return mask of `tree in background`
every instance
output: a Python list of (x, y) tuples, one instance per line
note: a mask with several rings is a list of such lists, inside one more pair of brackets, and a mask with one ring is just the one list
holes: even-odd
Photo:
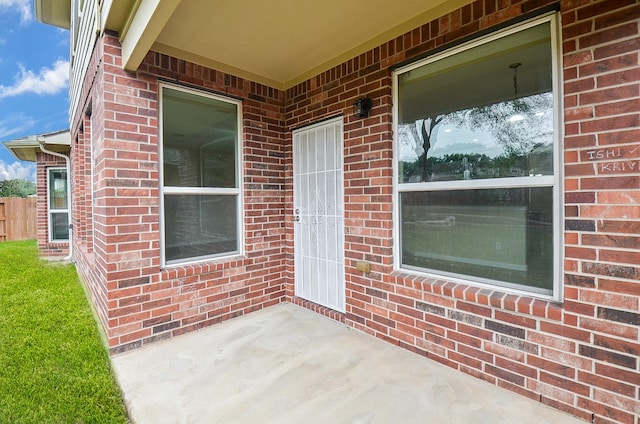
[(23, 179), (14, 179), (8, 180), (0, 181), (0, 197), (27, 197), (36, 194), (36, 185), (32, 181)]
[[(401, 170), (407, 180), (410, 176), (420, 176), (420, 181), (429, 181), (432, 175), (434, 164), (454, 161), (454, 155), (449, 155), (445, 158), (437, 158), (429, 156), (429, 152), (436, 146), (440, 124), (477, 131), (485, 131), (491, 134), (495, 143), (502, 148), (503, 153), (492, 159), (496, 166), (501, 164), (500, 173), (508, 172), (516, 162), (526, 175), (528, 169), (527, 162), (529, 155), (541, 146), (552, 143), (552, 124), (553, 97), (550, 91), (508, 101), (485, 105), (434, 116), (429, 116), (403, 125), (398, 129), (400, 143), (413, 148), (416, 158), (414, 162), (404, 161)], [(460, 156), (473, 156), (473, 153)]]

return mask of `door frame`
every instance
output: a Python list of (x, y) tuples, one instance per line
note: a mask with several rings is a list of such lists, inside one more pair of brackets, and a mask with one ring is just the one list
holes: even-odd
[[(293, 236), (294, 296), (307, 300), (343, 313), (346, 312), (346, 294), (345, 233), (345, 223), (344, 153), (344, 115), (329, 118), (297, 128), (292, 131), (292, 190)], [(296, 220), (297, 197), (296, 192), (297, 187), (296, 176), (299, 171), (299, 165), (297, 165), (297, 149), (296, 136), (304, 132), (316, 130), (323, 127), (333, 127), (338, 126), (336, 133), (338, 137), (336, 153), (336, 171), (340, 172), (337, 177), (340, 181), (336, 188), (336, 209), (340, 211), (339, 217), (342, 227), (336, 237), (337, 256), (339, 260), (339, 276), (338, 289), (339, 303), (337, 307), (320, 303), (316, 300), (301, 296), (298, 291), (300, 279), (298, 263), (299, 259), (299, 237), (297, 237), (298, 227)]]

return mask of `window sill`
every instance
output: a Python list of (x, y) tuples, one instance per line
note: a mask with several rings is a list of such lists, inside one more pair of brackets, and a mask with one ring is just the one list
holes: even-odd
[(161, 267), (161, 279), (169, 279), (190, 276), (242, 267), (248, 265), (248, 259), (245, 255), (236, 254), (228, 256), (208, 258), (186, 262), (171, 264), (166, 264)]
[(455, 281), (449, 278), (426, 275), (422, 275), (404, 270), (398, 270), (390, 274), (398, 288), (399, 295), (403, 293), (413, 298), (444, 306), (477, 313), (491, 313), (491, 308), (515, 312), (560, 322), (562, 321), (564, 308), (562, 303), (548, 297), (541, 298), (531, 294), (513, 291), (507, 289), (494, 287), (484, 287), (469, 282)]

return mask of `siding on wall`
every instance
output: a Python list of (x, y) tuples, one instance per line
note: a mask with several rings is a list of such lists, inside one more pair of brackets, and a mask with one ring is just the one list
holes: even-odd
[[(93, 215), (93, 228), (80, 228), (73, 237), (77, 244), (86, 246), (77, 253), (78, 267), (91, 293), (113, 354), (183, 333), (286, 300), (302, 304), (370, 334), (474, 376), (568, 412), (589, 421), (640, 424), (640, 267), (640, 173), (639, 68), (638, 63), (640, 7), (635, 0), (608, 1), (478, 0), (283, 92), (237, 77), (153, 52), (148, 54), (137, 73), (123, 72), (117, 35), (108, 33), (99, 40), (82, 93), (86, 111), (91, 111), (90, 120), (80, 113), (74, 117), (74, 178), (84, 175), (84, 185), (75, 182), (74, 191), (85, 191), (72, 221), (82, 227)], [(393, 169), (392, 76), (390, 67), (532, 11), (559, 3), (562, 25), (564, 108), (564, 303), (557, 303), (393, 270)], [(245, 237), (246, 257), (160, 269), (158, 129), (158, 80), (170, 81), (237, 97), (243, 100)], [(296, 298), (293, 291), (292, 129), (337, 115), (344, 115), (346, 314), (340, 314)], [(352, 103), (361, 96), (371, 96), (374, 107), (368, 119), (352, 118)], [(94, 146), (93, 198), (88, 198), (88, 182), (87, 142)], [(368, 275), (355, 270), (357, 260), (373, 264)]]

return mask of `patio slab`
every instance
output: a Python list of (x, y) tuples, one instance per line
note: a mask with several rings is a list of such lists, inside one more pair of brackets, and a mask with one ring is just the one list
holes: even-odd
[(461, 373), (428, 359), (389, 344), (293, 304), (281, 304), (192, 333), (150, 345), (115, 356), (112, 361), (133, 421), (138, 424), (189, 423), (473, 423), (565, 424), (585, 422), (542, 404)]

